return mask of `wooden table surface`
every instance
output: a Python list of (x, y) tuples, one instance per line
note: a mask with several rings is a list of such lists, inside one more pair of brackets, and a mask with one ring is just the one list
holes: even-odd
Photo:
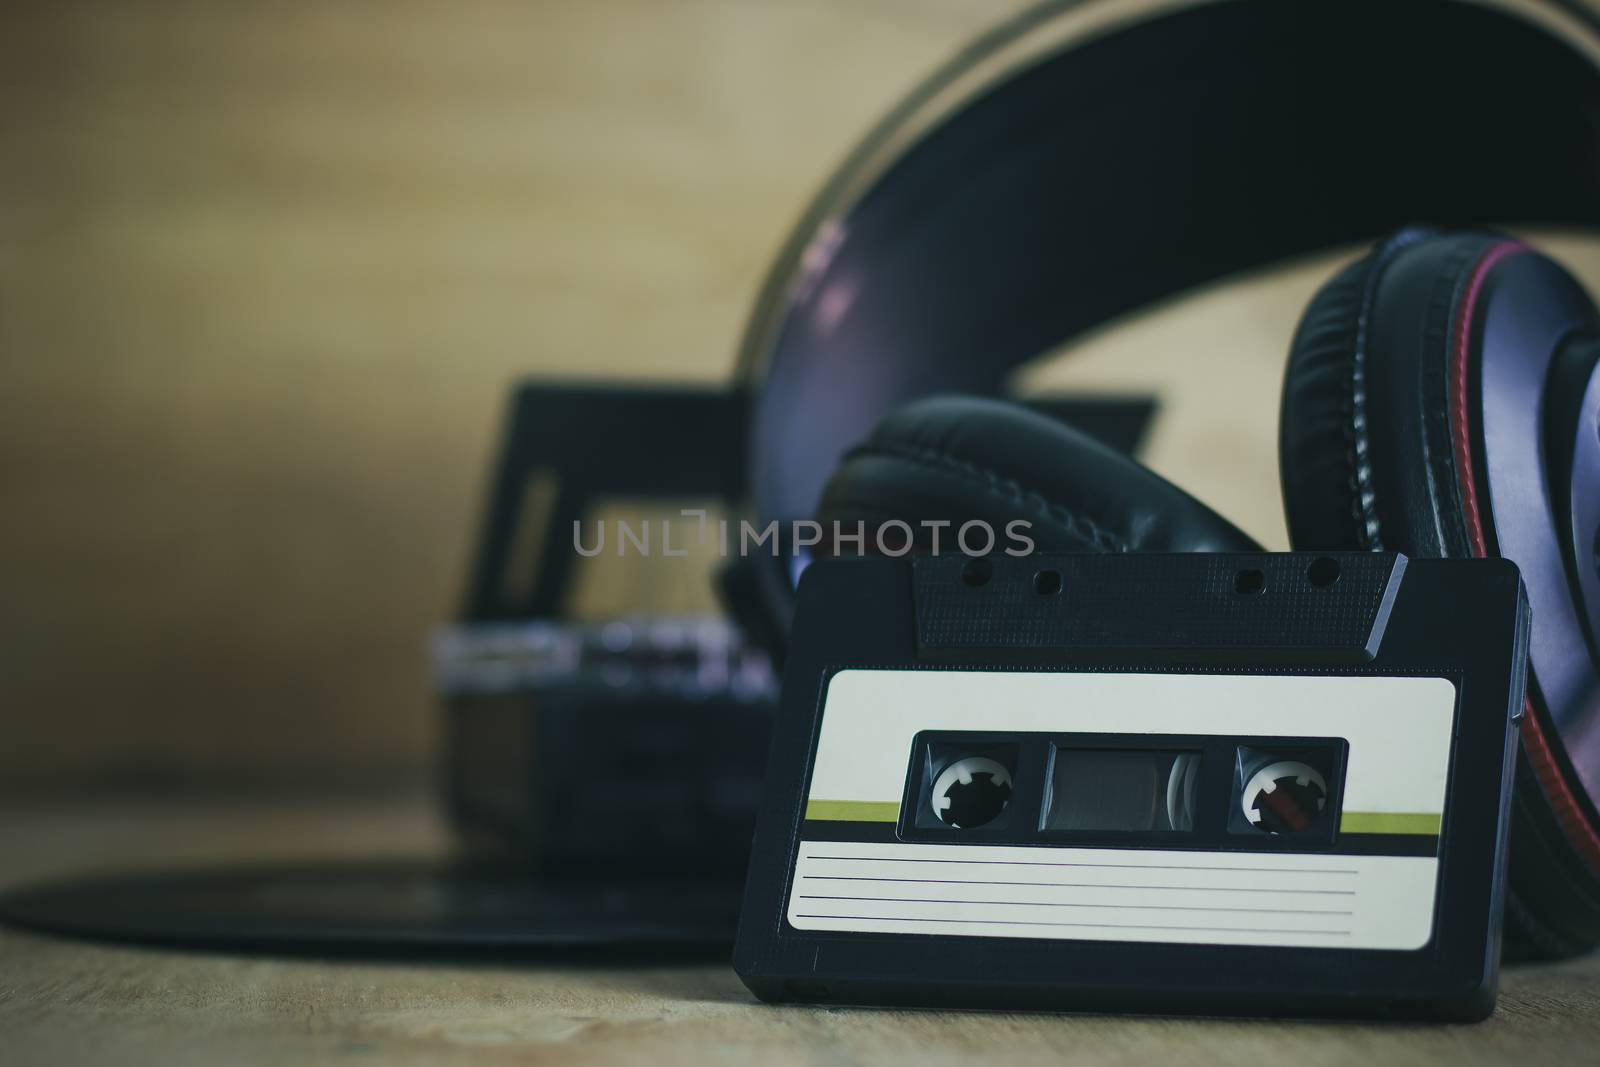
[[(641, 968), (550, 966), (523, 959), (503, 962), (323, 961), (111, 946), (0, 929), (0, 1061), (8, 1065), (354, 1063), (759, 1063), (763, 1064), (914, 1063), (925, 1067), (1020, 1062), (1139, 1064), (1443, 1064), (1591, 1062), (1600, 1037), (1600, 956), (1557, 966), (1516, 968), (1505, 973), (1499, 1011), (1480, 1025), (1380, 1025), (767, 1007), (752, 1000), (727, 966)], [(101, 801), (0, 805), (0, 886), (82, 870), (354, 855), (437, 854), (449, 844), (425, 797), (315, 801), (133, 801), (112, 797)]]

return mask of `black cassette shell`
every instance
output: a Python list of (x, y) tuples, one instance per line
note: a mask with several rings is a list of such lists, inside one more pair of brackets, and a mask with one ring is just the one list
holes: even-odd
[[(1492, 1011), (1497, 983), (1512, 772), (1527, 660), (1528, 608), (1517, 567), (1504, 560), (1410, 561), (1395, 555), (1252, 554), (1248, 555), (995, 557), (976, 572), (960, 558), (835, 561), (812, 566), (804, 579), (734, 959), (740, 977), (763, 1000), (1092, 1011), (1474, 1019)], [(806, 809), (829, 683), (841, 670), (863, 670), (1287, 676), (1310, 678), (1412, 677), (1449, 679), (1456, 692), (1444, 809), (1437, 830), (1438, 873), (1429, 934), (1423, 945), (1407, 950), (978, 936), (801, 929), (791, 926), (786, 908), (808, 822)], [(974, 830), (1010, 846), (1027, 846), (1031, 827), (1012, 817), (1009, 827)], [(1060, 593), (1044, 598), (1035, 587), (1041, 568), (1060, 573)], [(898, 841), (918, 839), (904, 818), (892, 832)], [(1022, 803), (1028, 788), (1020, 780), (1013, 806)], [(988, 729), (981, 717), (961, 728)], [(1118, 730), (1114, 709), (1103, 729)]]

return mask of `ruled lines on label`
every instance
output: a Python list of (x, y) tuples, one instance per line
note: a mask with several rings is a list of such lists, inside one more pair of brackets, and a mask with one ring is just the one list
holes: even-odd
[(1068, 848), (913, 845), (894, 843), (802, 841), (787, 910), (788, 923), (797, 929), (940, 935), (1405, 949), (1421, 948), (1431, 936), (1437, 859), (1428, 857), (1231, 854)]

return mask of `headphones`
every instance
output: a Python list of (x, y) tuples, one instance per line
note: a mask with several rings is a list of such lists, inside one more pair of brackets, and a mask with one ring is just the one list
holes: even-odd
[(752, 433), (752, 493), (762, 517), (856, 524), (1029, 520), (1036, 547), (1046, 551), (1252, 551), (1258, 546), (1218, 513), (1127, 457), (1042, 414), (978, 394), (998, 394), (1012, 369), (1093, 327), (1214, 278), (1342, 244), (1380, 238), (1372, 251), (1338, 273), (1311, 301), (1290, 346), (1280, 412), (1279, 465), (1290, 538), (1297, 550), (1394, 550), (1416, 557), (1504, 555), (1520, 564), (1534, 612), (1529, 692), (1515, 793), (1506, 943), (1509, 956), (1564, 956), (1600, 945), (1600, 311), (1560, 265), (1487, 224), (1600, 228), (1600, 20), (1579, 3), (1434, 0), (1049, 3), (976, 43), (889, 116), (828, 184), (778, 259), (745, 336), (743, 370), (759, 384)]

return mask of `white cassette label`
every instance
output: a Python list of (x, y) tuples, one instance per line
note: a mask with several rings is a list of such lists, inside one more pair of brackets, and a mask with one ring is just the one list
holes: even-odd
[(1347, 745), (1339, 833), (1367, 835), (1437, 835), (1442, 825), (1456, 702), (1454, 684), (1440, 678), (847, 670), (833, 676), (827, 694), (805, 816), (817, 827), (839, 822), (878, 823), (886, 831), (881, 840), (833, 840), (812, 832), (801, 842), (786, 915), (796, 929), (916, 934), (1410, 950), (1426, 945), (1432, 934), (1439, 864), (1436, 856), (1315, 849), (1306, 852), (914, 843), (894, 838), (913, 739), (923, 730), (1343, 738)]

